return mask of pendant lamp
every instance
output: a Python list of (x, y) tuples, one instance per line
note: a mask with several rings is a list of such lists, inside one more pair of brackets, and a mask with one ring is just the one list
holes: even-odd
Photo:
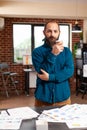
[[(72, 27), (72, 33), (81, 33), (82, 32), (81, 28), (78, 23), (77, 19), (76, 19), (74, 27)], [(77, 8), (78, 1), (76, 0), (76, 16), (77, 18), (77, 14), (78, 6)]]
[(76, 19), (74, 27), (72, 29), (72, 33), (81, 33), (82, 32), (81, 28), (78, 24), (78, 21)]

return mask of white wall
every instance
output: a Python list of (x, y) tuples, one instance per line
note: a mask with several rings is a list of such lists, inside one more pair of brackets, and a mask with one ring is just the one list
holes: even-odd
[(30, 74), (29, 77), (29, 82), (30, 80), (29, 84), (29, 88), (35, 88), (36, 86), (36, 72), (33, 71), (28, 73)]
[(84, 25), (83, 23), (84, 27), (83, 25), (84, 34), (83, 32), (84, 36), (83, 35), (84, 39), (84, 43), (87, 43), (87, 19), (85, 20), (84, 21)]

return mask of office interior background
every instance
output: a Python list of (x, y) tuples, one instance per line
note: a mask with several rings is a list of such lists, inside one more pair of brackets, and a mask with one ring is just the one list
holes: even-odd
[[(69, 24), (70, 26), (70, 45), (72, 53), (74, 52), (74, 45), (81, 40), (80, 33), (72, 33), (72, 29), (75, 24), (76, 19), (77, 20), (80, 27), (81, 27), (83, 34), (83, 39), (82, 39), (84, 43), (87, 43), (87, 1), (85, 0), (43, 0), (45, 1), (39, 0), (1, 0), (0, 3), (0, 63), (5, 62), (7, 62), (8, 63), (10, 67), (10, 71), (13, 71), (18, 73), (19, 75), (19, 81), (18, 90), (20, 91), (24, 91), (25, 87), (25, 72), (22, 70), (28, 66), (23, 65), (23, 63), (15, 63), (14, 61), (14, 57), (13, 38), (13, 25), (14, 23), (19, 24), (43, 24), (48, 21), (52, 19), (57, 20), (59, 23), (64, 24)], [(76, 72), (74, 72), (74, 74), (70, 81), (71, 90), (74, 91), (76, 90)], [(31, 79), (30, 88), (35, 88), (34, 83), (35, 78), (33, 74), (32, 73), (30, 77)], [(4, 88), (2, 86), (2, 80), (0, 77), (0, 91), (4, 90)], [(30, 63), (29, 67), (32, 68), (32, 66)], [(75, 56), (74, 58), (74, 65), (75, 63)], [(1, 74), (0, 76), (1, 78)]]

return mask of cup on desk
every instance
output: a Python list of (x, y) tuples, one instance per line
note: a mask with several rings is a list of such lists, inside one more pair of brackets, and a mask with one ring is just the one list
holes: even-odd
[(48, 130), (48, 123), (46, 121), (40, 120), (36, 120), (36, 130)]

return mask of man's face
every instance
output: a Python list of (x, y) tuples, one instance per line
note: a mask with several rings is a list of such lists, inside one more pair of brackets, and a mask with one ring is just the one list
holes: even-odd
[(56, 42), (56, 40), (58, 40), (60, 32), (59, 27), (57, 23), (48, 23), (45, 30), (43, 32), (47, 41), (48, 41), (51, 46), (55, 44)]

